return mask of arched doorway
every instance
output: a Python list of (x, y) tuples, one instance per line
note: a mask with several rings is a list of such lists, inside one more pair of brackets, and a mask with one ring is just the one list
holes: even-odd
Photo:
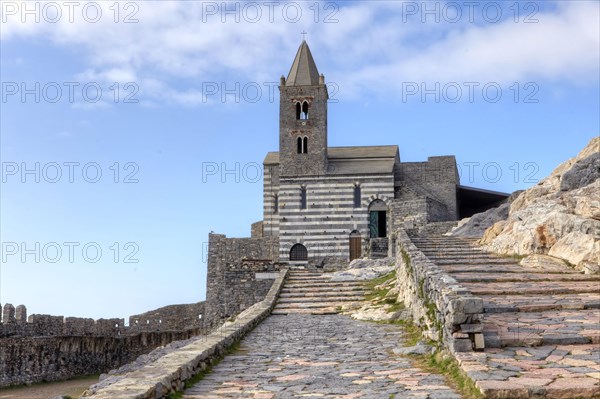
[(301, 244), (294, 244), (290, 250), (290, 258), (289, 256), (290, 261), (307, 261), (308, 259), (308, 254), (307, 250), (305, 246)]
[(372, 238), (383, 238), (387, 237), (387, 228), (386, 224), (387, 216), (387, 206), (384, 201), (376, 198), (369, 206), (369, 236)]
[(360, 232), (355, 230), (350, 233), (349, 238), (349, 254), (350, 252), (349, 259), (351, 261), (361, 257), (362, 243), (362, 238)]

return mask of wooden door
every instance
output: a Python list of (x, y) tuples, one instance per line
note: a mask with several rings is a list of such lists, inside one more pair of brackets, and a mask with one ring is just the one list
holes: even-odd
[(355, 236), (350, 236), (349, 240), (350, 254), (350, 261), (361, 257), (361, 252), (362, 242), (361, 237), (362, 236), (359, 235)]

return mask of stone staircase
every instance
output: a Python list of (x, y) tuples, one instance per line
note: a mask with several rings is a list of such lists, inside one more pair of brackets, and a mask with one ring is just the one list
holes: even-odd
[(361, 282), (334, 282), (330, 280), (329, 274), (296, 269), (291, 269), (272, 314), (276, 315), (299, 314), (297, 313), (318, 315), (335, 314), (347, 309), (360, 306), (365, 294), (365, 285)]
[[(473, 240), (445, 236), (413, 238), (413, 241), (426, 256), (453, 277), (473, 294), (483, 299), (485, 314), (484, 331), (486, 347), (525, 346), (535, 346), (547, 344), (600, 344), (600, 275), (586, 275), (568, 267), (530, 268), (519, 265), (517, 259), (495, 255), (475, 246)], [(595, 323), (597, 328), (590, 328)]]
[(380, 259), (388, 257), (388, 238), (370, 238), (370, 248), (371, 252), (370, 257), (372, 259)]
[(552, 264), (530, 267), (521, 266), (518, 259), (491, 254), (476, 245), (475, 240), (455, 237), (438, 236), (434, 237), (415, 237), (411, 240), (428, 257), (473, 294), (482, 298), (484, 303), (484, 335), (486, 348), (484, 352), (467, 352), (454, 354), (460, 365), (486, 397), (493, 398), (595, 398), (600, 397), (600, 275), (585, 275), (567, 266)]

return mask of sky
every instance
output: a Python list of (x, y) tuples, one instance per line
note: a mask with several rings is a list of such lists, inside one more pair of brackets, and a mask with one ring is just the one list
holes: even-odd
[(124, 317), (171, 304), (197, 302), (205, 298), (207, 239), (211, 230), (232, 237), (250, 236), (250, 224), (262, 219), (262, 162), (267, 151), (278, 151), (279, 77), (287, 74), (303, 37), (308, 42), (320, 73), (324, 74), (329, 93), (329, 146), (398, 144), (402, 161), (425, 161), (428, 156), (455, 155), (464, 185), (508, 193), (534, 185), (560, 163), (576, 155), (600, 130), (600, 12), (598, 1), (422, 2), (402, 1), (282, 2), (118, 1), (28, 2), (0, 1), (1, 138), (0, 303), (24, 304), (32, 313), (99, 318)]

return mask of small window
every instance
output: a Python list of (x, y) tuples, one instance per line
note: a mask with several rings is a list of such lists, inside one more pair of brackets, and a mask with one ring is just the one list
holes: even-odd
[(277, 214), (278, 212), (278, 195), (274, 195), (274, 213)]
[(361, 188), (358, 184), (354, 186), (354, 208), (360, 208), (361, 206)]
[(304, 154), (307, 154), (308, 152), (308, 138), (306, 137), (303, 138), (303, 142), (302, 149)]
[(307, 209), (307, 200), (306, 187), (301, 187), (300, 201), (301, 205), (301, 209)]
[(300, 119), (307, 120), (308, 118), (308, 111), (309, 105), (308, 107), (308, 102), (304, 101), (302, 105), (301, 114)]
[(297, 120), (301, 119), (302, 106), (301, 106), (300, 102), (297, 102), (296, 105), (296, 118)]
[(303, 153), (303, 141), (301, 137), (298, 137), (297, 140), (297, 153), (299, 154)]
[(304, 261), (308, 260), (308, 256), (306, 247), (304, 245), (300, 244), (296, 244), (291, 248), (290, 253), (290, 260), (293, 261)]

